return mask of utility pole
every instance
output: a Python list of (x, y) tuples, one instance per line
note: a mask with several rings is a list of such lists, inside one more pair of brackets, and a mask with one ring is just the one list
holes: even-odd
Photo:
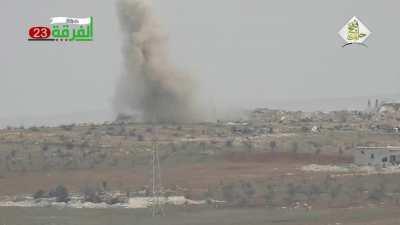
[[(162, 196), (162, 185), (161, 174), (159, 156), (158, 151), (157, 140), (158, 139), (154, 138), (152, 144), (152, 197), (152, 217), (161, 215), (162, 216), (164, 215), (163, 202), (160, 201)], [(153, 132), (155, 132), (154, 129)]]

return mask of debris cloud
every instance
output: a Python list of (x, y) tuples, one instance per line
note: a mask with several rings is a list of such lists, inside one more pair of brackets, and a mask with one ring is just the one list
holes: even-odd
[(114, 110), (119, 114), (137, 115), (142, 121), (149, 122), (189, 122), (195, 119), (194, 106), (194, 81), (189, 75), (181, 72), (170, 62), (167, 47), (167, 38), (162, 30), (158, 20), (151, 12), (151, 6), (148, 1), (142, 0), (121, 0), (117, 6), (119, 18), (123, 35), (122, 53), (124, 58), (124, 71), (117, 85), (114, 103)]

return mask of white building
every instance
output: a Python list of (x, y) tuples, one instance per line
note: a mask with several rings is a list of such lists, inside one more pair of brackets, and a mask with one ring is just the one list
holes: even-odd
[(361, 166), (376, 166), (381, 167), (396, 166), (400, 164), (400, 147), (397, 147), (390, 146), (386, 147), (357, 147), (353, 154), (354, 158), (354, 163)]
[(391, 102), (389, 103), (384, 103), (380, 106), (379, 111), (381, 113), (395, 113), (400, 112), (400, 103), (396, 102)]

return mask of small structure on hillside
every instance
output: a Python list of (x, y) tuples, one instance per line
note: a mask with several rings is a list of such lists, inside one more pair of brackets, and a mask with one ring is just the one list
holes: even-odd
[(357, 147), (353, 154), (354, 158), (354, 163), (360, 166), (372, 166), (383, 167), (396, 166), (400, 165), (400, 147), (386, 146), (388, 147)]
[(379, 112), (382, 113), (395, 113), (400, 112), (400, 103), (398, 102), (389, 102), (381, 104), (380, 109), (379, 107)]

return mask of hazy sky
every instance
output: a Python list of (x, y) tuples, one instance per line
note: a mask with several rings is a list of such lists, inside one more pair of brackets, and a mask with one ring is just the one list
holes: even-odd
[[(310, 0), (297, 1), (291, 0), (153, 0), (153, 7), (169, 36), (171, 57), (178, 67), (187, 71), (197, 79), (200, 95), (218, 104), (239, 107), (268, 106), (268, 102), (275, 100), (307, 99), (364, 96), (399, 93), (400, 67), (398, 61), (400, 50), (400, 2), (392, 0), (375, 1), (371, 0), (340, 0), (332, 1)], [(51, 0), (3, 0), (0, 9), (0, 19), (2, 27), (0, 47), (0, 117), (57, 115), (78, 112), (111, 111), (111, 103), (116, 81), (122, 70), (121, 49), (121, 38), (114, 0), (57, 1)], [(87, 43), (67, 43), (27, 42), (27, 30), (32, 25), (48, 24), (52, 16), (94, 17), (95, 41)], [(342, 41), (336, 32), (353, 16), (357, 16), (372, 32), (367, 48), (356, 46), (341, 48)]]

